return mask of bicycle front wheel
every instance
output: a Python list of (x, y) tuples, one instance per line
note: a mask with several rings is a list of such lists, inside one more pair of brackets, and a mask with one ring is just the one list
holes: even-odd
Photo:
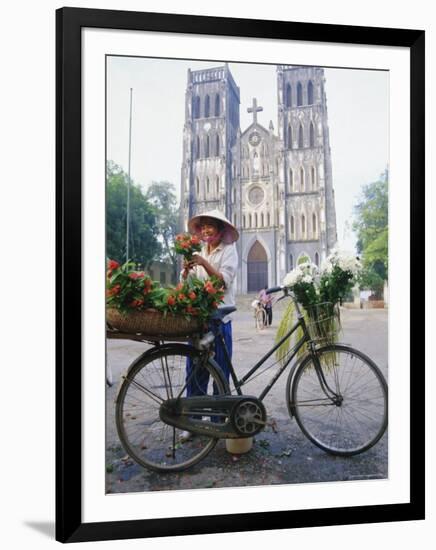
[(165, 423), (160, 419), (159, 412), (160, 406), (166, 399), (186, 396), (186, 364), (188, 356), (192, 362), (197, 361), (197, 366), (191, 371), (190, 382), (196, 390), (197, 395), (212, 395), (214, 391), (218, 395), (226, 393), (225, 383), (221, 374), (208, 362), (199, 364), (200, 355), (187, 346), (174, 346), (150, 355), (146, 354), (138, 359), (129, 370), (119, 390), (116, 405), (116, 422), (119, 438), (127, 453), (138, 463), (143, 466), (159, 472), (180, 471), (192, 466), (204, 458), (216, 445), (217, 439), (201, 435), (193, 435), (188, 438), (183, 438), (181, 430)]
[(387, 385), (379, 368), (363, 353), (347, 346), (334, 345), (324, 347), (316, 352), (327, 386), (338, 396), (333, 400), (329, 397), (331, 393), (328, 389), (326, 394), (312, 356), (308, 355), (298, 369), (293, 379), (291, 392), (288, 382), (287, 398), (289, 410), (293, 413), (299, 426), (305, 435), (316, 445), (325, 451), (335, 455), (350, 456), (361, 453), (369, 449), (379, 441), (386, 429), (388, 420), (388, 396)]

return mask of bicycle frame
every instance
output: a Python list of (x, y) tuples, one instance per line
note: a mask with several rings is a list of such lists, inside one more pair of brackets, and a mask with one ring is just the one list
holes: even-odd
[(289, 353), (289, 356), (281, 367), (276, 372), (259, 396), (259, 400), (262, 401), (270, 391), (282, 374), (298, 353), (298, 352), (304, 344), (308, 344), (309, 352), (312, 356), (318, 378), (322, 389), (325, 395), (333, 402), (341, 400), (341, 396), (337, 395), (329, 386), (326, 380), (317, 355), (315, 349), (315, 344), (309, 335), (304, 317), (295, 298), (286, 292), (279, 300), (289, 296), (293, 299), (297, 313), (297, 321), (282, 339), (278, 342), (240, 379), (237, 377), (222, 334), (220, 325), (216, 336), (220, 342), (223, 348), (225, 358), (235, 390), (238, 395), (243, 395), (242, 388), (261, 367), (274, 352), (300, 327), (303, 329), (303, 335)]

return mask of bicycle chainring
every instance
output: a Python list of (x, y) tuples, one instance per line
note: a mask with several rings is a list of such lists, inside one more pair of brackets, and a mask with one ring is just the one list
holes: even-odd
[(230, 417), (230, 421), (233, 428), (241, 437), (250, 437), (260, 432), (265, 427), (267, 415), (266, 410), (262, 402), (255, 397), (241, 399), (232, 409)]

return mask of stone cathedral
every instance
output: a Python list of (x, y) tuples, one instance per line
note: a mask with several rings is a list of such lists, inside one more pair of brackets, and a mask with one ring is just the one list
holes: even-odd
[(255, 97), (247, 109), (254, 119), (245, 131), (240, 128), (240, 92), (227, 64), (216, 68), (188, 72), (185, 106), (185, 122), (183, 134), (183, 161), (181, 179), (181, 224), (185, 229), (187, 221), (192, 215), (214, 209), (220, 209), (238, 229), (240, 236), (237, 246), (240, 265), (237, 277), (237, 293), (257, 292), (265, 286), (280, 285), (286, 273), (295, 267), (299, 259), (306, 257), (319, 266), (336, 242), (337, 238), (324, 72), (322, 68), (287, 65), (277, 65), (277, 93), (278, 123), (276, 132), (272, 120), (267, 129), (258, 122), (257, 117), (262, 108)]

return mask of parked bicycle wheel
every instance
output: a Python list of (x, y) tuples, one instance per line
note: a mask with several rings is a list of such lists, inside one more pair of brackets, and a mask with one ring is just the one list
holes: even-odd
[(260, 307), (256, 309), (255, 314), (255, 326), (257, 330), (263, 330), (265, 327), (267, 323), (267, 316), (265, 311), (263, 307)]
[(377, 443), (385, 431), (388, 420), (388, 395), (386, 382), (378, 367), (364, 354), (348, 346), (333, 345), (325, 347), (317, 352), (327, 385), (339, 397), (333, 402), (324, 391), (310, 354), (298, 368), (292, 382), (288, 378), (287, 391), (288, 407), (305, 435), (316, 445), (325, 451), (336, 455), (349, 456), (364, 452)]
[[(176, 397), (183, 391), (182, 397), (186, 396), (185, 386), (186, 380), (186, 361), (187, 357), (198, 361), (200, 355), (189, 347), (184, 345), (168, 347), (153, 354), (145, 354), (136, 360), (130, 369), (119, 390), (116, 403), (116, 423), (120, 441), (129, 455), (142, 466), (158, 471), (178, 471), (186, 469), (203, 459), (215, 446), (217, 439), (201, 435), (194, 435), (188, 439), (182, 439), (182, 431), (163, 422), (159, 416), (159, 407), (166, 399)], [(211, 364), (207, 363), (193, 371), (192, 384), (202, 377), (203, 382), (206, 371), (210, 376), (204, 394), (212, 395), (214, 383), (218, 394), (226, 394), (225, 383), (220, 373)]]

